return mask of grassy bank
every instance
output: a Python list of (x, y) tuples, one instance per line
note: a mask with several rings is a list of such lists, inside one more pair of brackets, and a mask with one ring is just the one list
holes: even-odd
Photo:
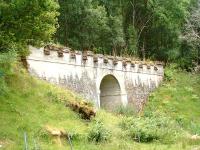
[[(71, 135), (73, 148), (77, 150), (149, 150), (179, 150), (186, 149), (190, 150), (193, 148), (198, 147), (199, 141), (194, 141), (188, 138), (186, 133), (191, 134), (191, 135), (199, 132), (198, 124), (200, 123), (200, 85), (200, 76), (186, 73), (175, 73), (173, 79), (169, 82), (167, 82), (153, 93), (145, 109), (144, 116), (156, 111), (172, 116), (179, 124), (180, 129), (183, 130), (180, 137), (175, 142), (169, 143), (163, 143), (158, 140), (147, 143), (141, 143), (137, 142), (127, 134), (127, 133), (120, 125), (122, 120), (126, 119), (127, 116), (108, 113), (103, 110), (98, 111), (95, 120), (100, 120), (104, 126), (100, 132), (109, 132), (110, 137), (106, 140), (98, 143), (88, 140), (89, 133), (91, 133), (91, 129), (99, 130), (98, 126), (94, 128), (96, 122), (94, 120), (90, 121), (81, 119), (80, 115), (74, 112), (69, 108), (64, 106), (67, 101), (81, 101), (82, 99), (77, 95), (71, 92), (49, 84), (44, 81), (40, 81), (30, 76), (23, 70), (18, 67), (14, 66), (11, 74), (1, 76), (0, 111), (1, 115), (0, 120), (0, 145), (3, 145), (0, 149), (11, 150), (19, 150), (24, 148), (24, 133), (26, 133), (28, 137), (28, 143), (29, 149), (35, 149), (38, 147), (44, 150), (63, 150), (70, 149), (69, 143), (66, 138), (58, 138), (53, 136), (47, 132), (47, 128), (62, 130)], [(194, 131), (191, 125), (195, 126)]]
[(198, 74), (194, 74), (186, 72), (173, 70), (171, 67), (171, 69), (167, 68), (166, 71), (168, 81), (165, 81), (162, 86), (158, 88), (155, 92), (151, 94), (144, 113), (150, 114), (149, 113), (157, 111), (157, 112), (166, 114), (170, 116), (179, 123), (179, 125), (183, 127), (184, 129), (188, 130), (194, 134), (196, 134), (200, 135), (200, 75)]

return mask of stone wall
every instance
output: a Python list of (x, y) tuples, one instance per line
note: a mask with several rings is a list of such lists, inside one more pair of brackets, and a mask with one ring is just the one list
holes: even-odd
[[(83, 53), (79, 51), (72, 52), (67, 48), (60, 50), (55, 50), (53, 49), (49, 51), (43, 48), (37, 49), (30, 46), (31, 53), (27, 60), (29, 64), (29, 69), (30, 73), (38, 77), (46, 80), (50, 82), (64, 86), (78, 93), (87, 99), (93, 102), (97, 107), (101, 107), (101, 93), (100, 88), (102, 81), (106, 76), (110, 75), (114, 77), (118, 83), (120, 90), (120, 100), (123, 105), (132, 104), (139, 110), (141, 109), (149, 93), (158, 86), (163, 79), (163, 67), (160, 63), (156, 63), (146, 64), (144, 62), (136, 61), (131, 61), (130, 59), (126, 58), (108, 56), (104, 56), (100, 54), (95, 55), (91, 52)], [(114, 92), (115, 91), (111, 89), (110, 92)], [(110, 107), (116, 107), (114, 104)]]

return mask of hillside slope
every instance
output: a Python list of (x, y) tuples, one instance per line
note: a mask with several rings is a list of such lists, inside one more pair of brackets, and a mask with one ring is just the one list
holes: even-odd
[[(14, 69), (12, 74), (1, 78), (0, 107), (0, 111), (1, 115), (0, 120), (0, 141), (1, 149), (10, 150), (17, 150), (24, 149), (24, 133), (26, 133), (28, 138), (28, 143), (29, 149), (35, 149), (39, 148), (45, 150), (61, 150), (70, 149), (69, 143), (66, 138), (59, 139), (52, 136), (47, 132), (47, 128), (63, 130), (72, 136), (72, 144), (74, 149), (79, 150), (132, 150), (136, 149), (147, 150), (165, 150), (186, 149), (190, 150), (194, 147), (198, 147), (198, 143), (185, 142), (185, 140), (180, 140), (175, 143), (166, 144), (158, 142), (144, 143), (139, 143), (135, 142), (130, 138), (126, 136), (126, 132), (121, 129), (119, 125), (121, 120), (126, 116), (108, 113), (102, 110), (98, 111), (96, 116), (96, 120), (101, 120), (103, 123), (105, 128), (111, 132), (111, 138), (107, 141), (96, 144), (95, 142), (88, 141), (88, 134), (91, 128), (94, 124), (94, 122), (81, 119), (80, 116), (69, 108), (65, 106), (65, 101), (59, 100), (64, 98), (67, 101), (81, 101), (81, 98), (71, 92), (49, 84), (44, 81), (40, 81), (30, 76), (24, 71), (18, 68)], [(178, 79), (164, 85), (155, 92), (152, 97), (153, 97), (148, 104), (147, 109), (148, 110), (154, 111), (157, 107), (151, 107), (155, 105), (158, 106), (159, 110), (166, 111), (170, 108), (169, 115), (183, 116), (187, 122), (192, 119), (199, 120), (197, 119), (200, 115), (200, 108), (199, 110), (200, 103), (198, 98), (200, 93), (199, 80), (199, 76), (180, 73), (179, 75), (183, 80)], [(183, 92), (176, 89), (176, 93), (174, 93), (176, 87), (181, 85), (185, 89)], [(171, 110), (173, 105), (176, 109), (176, 113)], [(188, 95), (188, 93), (192, 93), (194, 95)], [(167, 87), (169, 83), (171, 88)], [(173, 93), (169, 94), (172, 89)], [(5, 84), (2, 80), (6, 80)], [(179, 106), (180, 99), (182, 100)]]
[(166, 70), (167, 78), (171, 81), (165, 81), (162, 86), (157, 89), (149, 98), (149, 100), (145, 109), (145, 112), (148, 113), (157, 111), (157, 112), (166, 114), (174, 118), (181, 126), (187, 130), (191, 131), (193, 134), (197, 134), (200, 135), (200, 74), (193, 74), (186, 72), (177, 71), (172, 69), (167, 68)]

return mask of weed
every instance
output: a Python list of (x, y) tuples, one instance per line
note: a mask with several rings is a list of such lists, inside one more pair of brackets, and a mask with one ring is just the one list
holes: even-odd
[(168, 143), (173, 142), (176, 138), (179, 132), (179, 130), (175, 122), (168, 118), (163, 116), (157, 116), (153, 115), (150, 117), (151, 116), (147, 117), (143, 116), (143, 117), (135, 117), (124, 118), (120, 125), (122, 128), (122, 129), (126, 130), (129, 136), (133, 139), (138, 142), (150, 142), (159, 140), (160, 141), (164, 143)]
[(135, 108), (132, 106), (125, 106), (121, 105), (117, 107), (114, 112), (117, 114), (128, 116), (135, 116), (136, 114)]
[(94, 120), (92, 125), (91, 126), (89, 131), (88, 138), (89, 141), (93, 141), (97, 143), (105, 141), (108, 141), (109, 140), (111, 136), (111, 132), (105, 128), (104, 123), (103, 125), (102, 121), (98, 120)]

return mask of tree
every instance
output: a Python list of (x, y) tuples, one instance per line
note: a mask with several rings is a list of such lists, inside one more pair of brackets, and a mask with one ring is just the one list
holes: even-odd
[(56, 34), (56, 38), (58, 42), (76, 49), (94, 49), (108, 54), (119, 55), (125, 54), (138, 56), (144, 60), (150, 58), (150, 59), (159, 60), (167, 62), (175, 61), (180, 54), (181, 43), (180, 38), (182, 27), (188, 13), (188, 8), (193, 0), (173, 0), (169, 1), (159, 0), (146, 0), (142, 1), (132, 0), (75, 0), (77, 1), (69, 0), (68, 1), (60, 0), (59, 1), (61, 7), (60, 12), (59, 23), (60, 27)]
[(58, 12), (57, 11), (58, 7), (59, 7), (56, 1), (52, 0), (16, 0), (12, 1), (8, 0), (1, 0), (0, 3), (0, 52), (4, 52), (12, 50), (16, 50), (18, 54), (23, 55), (27, 55), (28, 51), (27, 48), (28, 44), (37, 45), (37, 46), (50, 41), (51, 37), (55, 33), (56, 29)]
[(200, 0), (198, 0), (196, 5), (192, 7), (190, 14), (186, 20), (186, 22), (184, 26), (183, 33), (181, 37), (182, 41), (181, 58), (181, 67), (186, 69), (189, 70), (193, 69), (196, 65), (200, 64)]
[(179, 40), (179, 36), (181, 32), (181, 27), (184, 21), (185, 17), (187, 13), (188, 3), (184, 1), (180, 0), (162, 1), (164, 0), (147, 0), (146, 3), (142, 4), (137, 4), (140, 8), (136, 13), (136, 28), (138, 32), (138, 46), (141, 57), (145, 57), (158, 60), (165, 61), (165, 62), (175, 60), (175, 56), (177, 56), (177, 54), (180, 44)]
[(62, 44), (66, 45), (64, 46), (69, 46), (75, 49), (80, 49), (82, 50), (87, 49), (91, 49), (96, 45), (101, 45), (101, 43), (100, 39), (102, 34), (106, 32), (107, 28), (106, 22), (107, 23), (106, 13), (104, 7), (98, 6), (99, 5), (95, 6), (94, 5), (91, 0), (78, 0), (75, 2), (71, 0), (67, 1), (61, 0), (59, 0), (60, 8), (60, 10), (59, 10), (61, 14), (59, 18), (59, 22), (60, 26), (57, 32), (56, 36), (56, 40)]
[(72, 47), (74, 49), (87, 50), (91, 50), (98, 51), (102, 53), (109, 53), (109, 55), (112, 51), (117, 51), (123, 44), (123, 37), (122, 22), (119, 17), (111, 14), (110, 9), (110, 3), (105, 5), (101, 1), (95, 0), (78, 0), (75, 2), (71, 0), (66, 1), (62, 0), (59, 0), (60, 8), (60, 14), (59, 21), (60, 27), (57, 32), (56, 36), (56, 40), (62, 44)]

